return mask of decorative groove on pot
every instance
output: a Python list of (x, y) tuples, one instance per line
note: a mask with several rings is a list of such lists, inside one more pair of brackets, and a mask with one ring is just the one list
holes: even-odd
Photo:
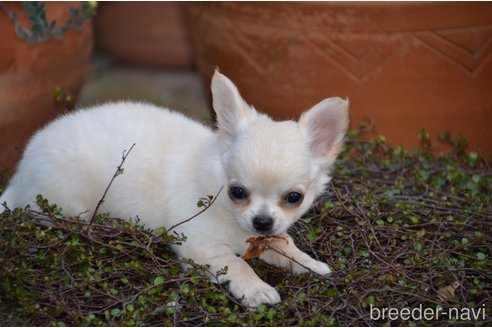
[(480, 27), (420, 32), (414, 33), (418, 38), (437, 54), (450, 61), (468, 73), (473, 77), (483, 68), (492, 55), (492, 25)]
[(378, 134), (384, 134), (390, 141), (412, 147), (418, 144), (417, 134), (425, 127), (434, 135), (449, 130), (454, 134), (464, 134), (470, 141), (472, 148), (492, 154), (492, 132), (489, 127), (492, 117), (492, 10), (492, 3), (411, 3), (342, 3), (321, 2), (317, 3), (223, 3), (187, 4), (186, 11), (198, 68), (207, 86), (216, 65), (235, 82), (248, 102), (278, 119), (297, 118), (300, 113), (322, 99), (332, 96), (348, 97), (351, 102), (351, 116), (353, 125), (366, 116), (374, 120)]

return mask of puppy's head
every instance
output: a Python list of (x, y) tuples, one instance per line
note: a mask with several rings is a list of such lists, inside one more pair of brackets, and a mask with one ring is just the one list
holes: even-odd
[(283, 233), (302, 215), (307, 211), (314, 201), (323, 191), (329, 179), (330, 170), (342, 146), (344, 136), (348, 126), (348, 102), (339, 98), (327, 98), (304, 113), (298, 122), (290, 121), (275, 122), (265, 115), (258, 112), (244, 102), (235, 86), (227, 77), (216, 71), (212, 80), (213, 105), (217, 115), (219, 141), (222, 148), (222, 162), (227, 175), (227, 202), (233, 215), (242, 228), (254, 234), (274, 235)]

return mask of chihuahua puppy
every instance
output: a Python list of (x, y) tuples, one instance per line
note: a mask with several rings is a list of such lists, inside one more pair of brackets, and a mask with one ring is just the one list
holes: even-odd
[(143, 224), (148, 228), (171, 227), (197, 213), (197, 198), (217, 194), (220, 188), (224, 188), (211, 207), (192, 220), (176, 227), (175, 232), (187, 236), (187, 241), (174, 248), (180, 258), (189, 258), (199, 264), (208, 264), (211, 272), (216, 272), (227, 266), (227, 273), (218, 276), (218, 283), (229, 281), (230, 292), (247, 306), (254, 307), (262, 303), (275, 304), (281, 300), (277, 290), (261, 280), (241, 257), (247, 250), (247, 239), (254, 236), (278, 235), (286, 239), (275, 240), (271, 245), (287, 256), (266, 249), (260, 259), (277, 266), (292, 269), (296, 275), (311, 270), (321, 275), (330, 274), (329, 266), (312, 258), (298, 249), (285, 231), (310, 208), (313, 202), (323, 191), (330, 178), (329, 173), (341, 148), (348, 125), (348, 102), (339, 98), (327, 98), (301, 115), (299, 122), (289, 121), (276, 122), (247, 104), (241, 97), (236, 87), (227, 77), (216, 71), (212, 80), (213, 106), (217, 115), (218, 127), (217, 132), (180, 114), (148, 104), (124, 102), (111, 103), (69, 113), (57, 119), (36, 133), (29, 142), (15, 174), (0, 201), (10, 207), (36, 206), (34, 199), (39, 194), (61, 207), (64, 215), (89, 219), (121, 160), (122, 151), (137, 143), (124, 164), (124, 173), (116, 178), (99, 210), (115, 217), (129, 218), (138, 216)]

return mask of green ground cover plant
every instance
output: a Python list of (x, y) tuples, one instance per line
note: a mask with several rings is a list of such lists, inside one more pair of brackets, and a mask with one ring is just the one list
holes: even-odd
[[(332, 183), (318, 204), (290, 230), (299, 247), (320, 260), (327, 261), (335, 273), (326, 278), (311, 274), (297, 276), (254, 259), (248, 261), (262, 279), (276, 287), (283, 300), (276, 306), (261, 306), (255, 311), (249, 311), (230, 295), (225, 287), (211, 283), (199, 273), (207, 268), (188, 262), (192, 269), (184, 273), (181, 261), (174, 257), (168, 246), (185, 241), (186, 237), (169, 234), (163, 229), (154, 234), (138, 224), (138, 220), (126, 221), (99, 214), (90, 227), (76, 218), (63, 218), (58, 207), (39, 196), (38, 201), (43, 210), (39, 213), (18, 209), (0, 214), (0, 325), (163, 326), (240, 326), (244, 325), (271, 326), (317, 326), (394, 325), (398, 326), (491, 325), (492, 265), (492, 170), (488, 161), (479, 153), (465, 151), (466, 141), (446, 134), (439, 140), (453, 147), (447, 153), (435, 152), (427, 131), (420, 133), (421, 147), (412, 151), (388, 146), (382, 136), (375, 140), (361, 139), (364, 128), (349, 131), (347, 145), (337, 162)], [(372, 319), (371, 307), (416, 308), (420, 306), (433, 309), (466, 308), (484, 309), (477, 319), (440, 317), (430, 320)], [(211, 199), (205, 198), (199, 205), (207, 206)]]

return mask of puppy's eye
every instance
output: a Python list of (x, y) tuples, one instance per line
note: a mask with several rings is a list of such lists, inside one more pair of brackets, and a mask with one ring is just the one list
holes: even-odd
[(231, 186), (229, 189), (229, 195), (232, 200), (240, 201), (245, 200), (248, 196), (246, 189), (242, 187), (238, 186)]
[(297, 192), (289, 192), (285, 198), (285, 201), (290, 204), (293, 205), (297, 204), (302, 201), (303, 197), (303, 195)]

